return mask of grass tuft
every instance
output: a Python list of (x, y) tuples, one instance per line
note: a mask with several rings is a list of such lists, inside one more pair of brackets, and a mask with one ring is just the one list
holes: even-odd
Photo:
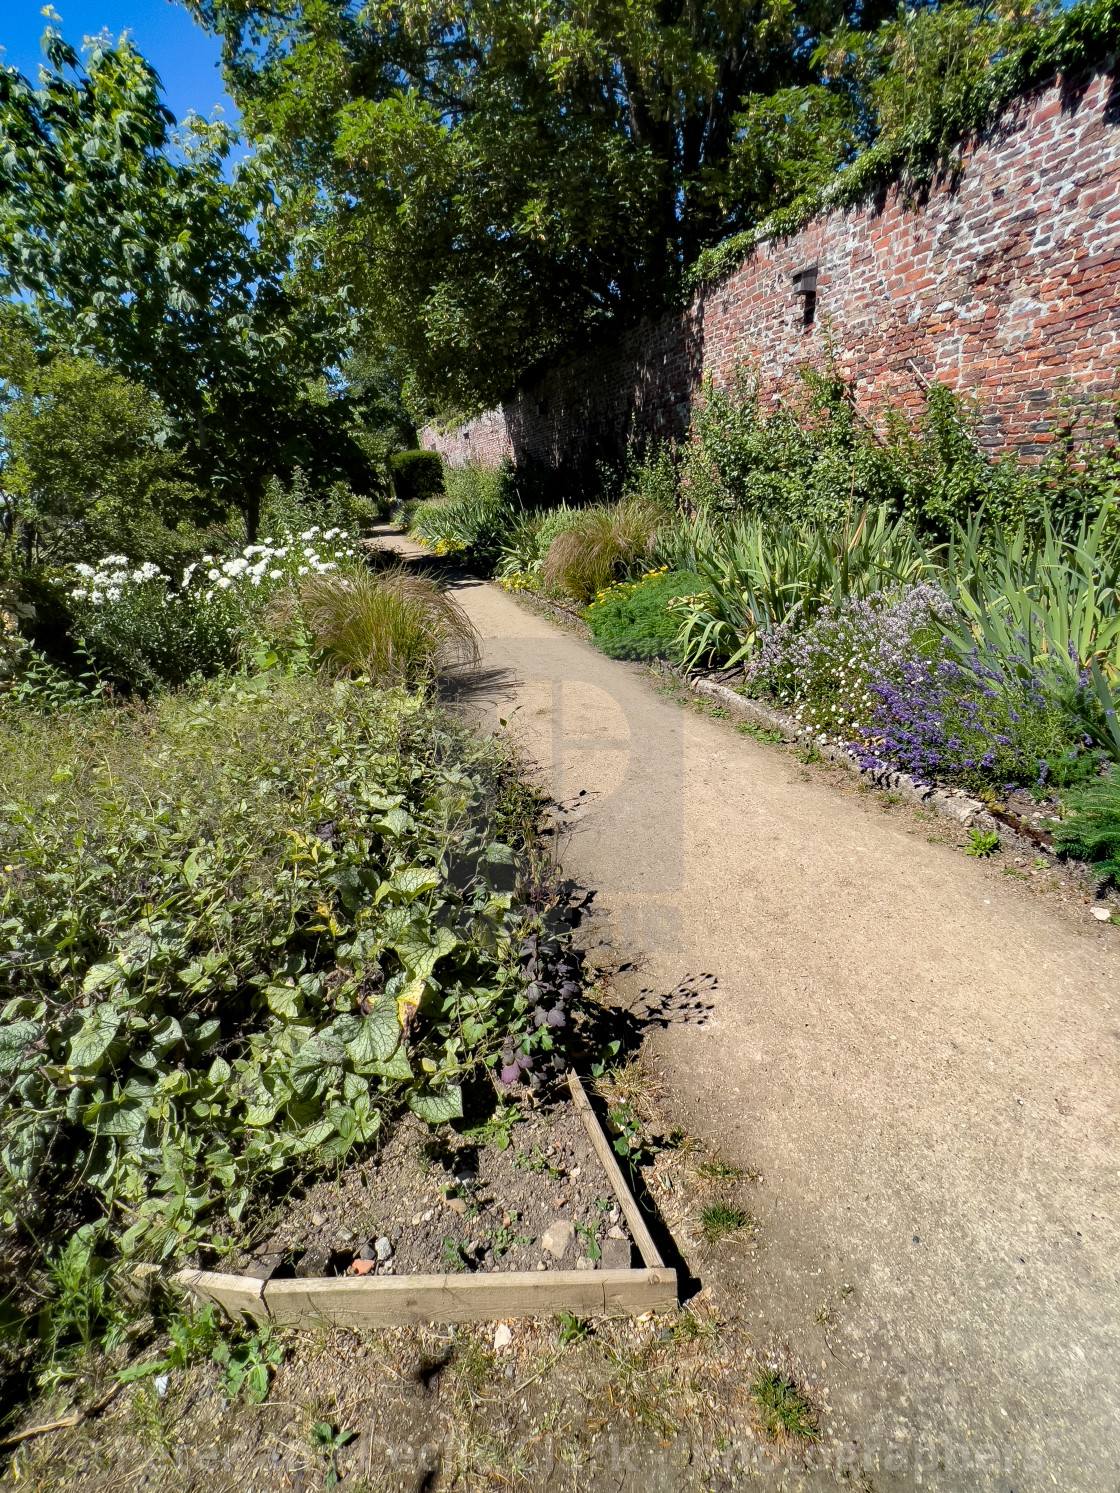
[(813, 1409), (809, 1401), (792, 1380), (773, 1369), (759, 1371), (751, 1385), (751, 1396), (760, 1409), (760, 1420), (765, 1433), (776, 1440), (787, 1439), (804, 1442), (818, 1442), (820, 1438)]
[(750, 1222), (748, 1214), (742, 1209), (720, 1202), (706, 1206), (701, 1213), (701, 1226), (704, 1237), (708, 1243), (714, 1244), (732, 1236), (748, 1228)]
[(427, 683), (443, 669), (478, 665), (479, 655), (476, 632), (461, 606), (432, 580), (395, 568), (375, 573), (364, 569), (344, 574), (323, 574), (306, 577), (295, 596), (290, 594), (272, 604), (267, 621), (287, 632), (302, 622), (327, 673), (342, 677), (363, 677), (376, 684), (415, 686)]
[(588, 509), (551, 541), (543, 563), (543, 576), (548, 589), (564, 592), (583, 604), (590, 603), (621, 574), (640, 561), (651, 558), (659, 528), (665, 523), (667, 515), (661, 507), (643, 499), (629, 499), (612, 507), (598, 506)]

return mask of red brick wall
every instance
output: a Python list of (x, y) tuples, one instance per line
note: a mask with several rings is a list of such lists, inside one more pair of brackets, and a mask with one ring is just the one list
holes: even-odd
[(451, 466), (464, 466), (472, 463), (485, 467), (495, 467), (501, 464), (503, 458), (515, 456), (503, 408), (486, 413), (452, 430), (442, 431), (430, 424), (420, 431), (420, 444), (424, 449), (439, 451)]
[[(423, 440), (458, 465), (466, 456), (490, 466), (506, 455), (559, 465), (618, 450), (628, 436), (680, 435), (705, 377), (726, 385), (745, 362), (758, 368), (765, 398), (802, 363), (820, 360), (830, 338), (839, 367), (854, 380), (858, 402), (871, 417), (884, 400), (920, 405), (922, 381), (935, 379), (981, 397), (985, 444), (1037, 455), (1047, 435), (1047, 411), (1065, 396), (1090, 401), (1115, 392), (1120, 372), (1120, 78), (1102, 72), (1076, 90), (1054, 87), (1022, 100), (989, 135), (965, 145), (956, 178), (939, 181), (923, 203), (908, 202), (897, 187), (859, 208), (825, 215), (796, 236), (761, 246), (736, 272), (696, 296), (686, 311), (634, 328), (612, 343), (548, 372), (501, 408), (446, 436), (426, 431)], [(810, 326), (791, 284), (794, 271), (814, 263), (819, 266), (815, 316)]]

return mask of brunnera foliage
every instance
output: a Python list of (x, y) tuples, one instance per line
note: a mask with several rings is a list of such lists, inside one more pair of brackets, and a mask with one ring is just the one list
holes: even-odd
[(0, 941), (9, 997), (0, 1014), (0, 1193), (7, 1218), (37, 1230), (53, 1195), (91, 1189), (126, 1254), (181, 1255), (234, 1234), (258, 1188), (282, 1171), (340, 1159), (377, 1136), (388, 1112), (405, 1103), (430, 1123), (459, 1115), (463, 1077), (512, 1045), (526, 1057), (553, 1044), (534, 1024), (520, 963), (525, 920), (517, 796), (493, 747), (454, 728), (419, 696), (279, 676), (275, 670), (132, 710), (93, 709), (46, 719), (12, 714), (2, 727), (5, 785), (0, 810)]

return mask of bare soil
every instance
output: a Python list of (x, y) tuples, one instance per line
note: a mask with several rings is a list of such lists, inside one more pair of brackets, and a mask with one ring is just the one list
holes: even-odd
[[(338, 1179), (324, 1180), (290, 1201), (254, 1254), (276, 1275), (397, 1274), (567, 1269), (630, 1268), (632, 1248), (626, 1221), (571, 1101), (559, 1098), (530, 1111), (509, 1111), (508, 1120), (465, 1135), (446, 1125), (435, 1132), (411, 1116), (400, 1124), (376, 1161), (347, 1169)], [(570, 1223), (568, 1248), (559, 1256), (543, 1245), (547, 1231)], [(252, 1265), (250, 1256), (234, 1261), (235, 1270)]]
[[(333, 1486), (329, 1457), (316, 1442), (314, 1427), (326, 1425), (341, 1442), (335, 1460), (338, 1493), (462, 1493), (511, 1489), (525, 1493), (661, 1493), (796, 1488), (814, 1466), (859, 1486), (858, 1451), (840, 1438), (826, 1373), (795, 1364), (784, 1341), (755, 1322), (741, 1284), (765, 1244), (752, 1218), (761, 1179), (670, 1127), (662, 1091), (650, 1069), (634, 1063), (601, 1088), (612, 1109), (624, 1107), (639, 1122), (637, 1162), (644, 1185), (680, 1253), (689, 1300), (673, 1314), (587, 1321), (550, 1317), (465, 1326), (359, 1332), (336, 1330), (286, 1332), (266, 1403), (227, 1394), (217, 1365), (205, 1361), (159, 1385), (150, 1379), (129, 1385), (96, 1420), (25, 1444), (0, 1474), (0, 1484), (41, 1493), (318, 1493)], [(795, 1386), (814, 1430), (794, 1438), (769, 1422), (754, 1390), (763, 1372), (778, 1373)], [(714, 1239), (705, 1232), (704, 1211), (715, 1203), (733, 1211), (742, 1222)], [(31, 1421), (49, 1421), (69, 1404), (69, 1396), (33, 1408)], [(480, 1176), (501, 1165), (493, 1141), (480, 1147)], [(70, 1386), (70, 1395), (86, 1404), (105, 1388), (91, 1381)], [(545, 1138), (576, 1117), (536, 1116)], [(832, 1328), (820, 1328), (822, 1348)]]

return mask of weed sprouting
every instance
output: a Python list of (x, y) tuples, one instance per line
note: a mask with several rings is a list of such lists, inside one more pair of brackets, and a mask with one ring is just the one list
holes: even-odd
[(531, 1171), (537, 1174), (543, 1175), (547, 1174), (551, 1181), (559, 1180), (561, 1174), (559, 1169), (550, 1162), (541, 1150), (539, 1144), (535, 1144), (531, 1154), (518, 1150), (513, 1159), (513, 1165), (519, 1169)]
[(442, 1259), (448, 1273), (460, 1273), (468, 1270), (469, 1264), (462, 1245), (450, 1237), (444, 1237)]
[(495, 1256), (500, 1256), (515, 1246), (523, 1246), (533, 1243), (533, 1236), (516, 1233), (513, 1227), (519, 1220), (519, 1213), (510, 1211), (509, 1216), (510, 1222), (508, 1226), (504, 1224), (495, 1229), (488, 1230), (487, 1235)]
[(598, 1261), (601, 1257), (601, 1250), (596, 1238), (595, 1230), (577, 1220), (575, 1224), (576, 1231), (584, 1240), (587, 1257), (593, 1261)]
[(706, 1241), (710, 1244), (718, 1243), (747, 1229), (750, 1223), (749, 1217), (745, 1211), (737, 1207), (721, 1202), (716, 1202), (704, 1208), (701, 1214), (701, 1230)]
[(792, 1380), (773, 1369), (765, 1369), (757, 1374), (751, 1385), (751, 1396), (759, 1408), (762, 1427), (766, 1434), (777, 1440), (786, 1439), (804, 1442), (817, 1442), (820, 1438), (813, 1409), (809, 1401)]
[(480, 1337), (461, 1332), (457, 1339), (454, 1356), (451, 1361), (451, 1366), (460, 1385), (471, 1398), (482, 1389), (495, 1366), (495, 1356)]
[(521, 1117), (520, 1111), (514, 1106), (501, 1106), (482, 1124), (463, 1131), (463, 1138), (504, 1151), (510, 1147), (512, 1129)]
[(780, 730), (767, 728), (750, 721), (743, 720), (736, 723), (736, 730), (741, 734), (751, 737), (760, 742), (768, 744), (779, 744), (783, 742), (784, 736)]
[(558, 1343), (562, 1346), (569, 1346), (583, 1341), (591, 1334), (591, 1326), (586, 1320), (568, 1312), (560, 1312), (558, 1316)]
[(324, 1486), (328, 1493), (338, 1484), (340, 1477), (337, 1465), (337, 1453), (356, 1437), (356, 1432), (343, 1430), (326, 1421), (316, 1421), (312, 1427), (309, 1440), (311, 1444), (326, 1460), (327, 1468)]
[(743, 1180), (748, 1174), (743, 1168), (725, 1163), (716, 1157), (700, 1162), (696, 1167), (696, 1174), (705, 1180), (717, 1180), (736, 1181)]
[(972, 829), (970, 833), (970, 840), (965, 852), (969, 856), (984, 858), (990, 857), (1000, 850), (1000, 838), (997, 832), (986, 832), (979, 829)]
[(219, 1341), (213, 1352), (214, 1361), (223, 1366), (223, 1372), (219, 1381), (220, 1387), (229, 1399), (236, 1398), (244, 1388), (249, 1404), (261, 1403), (267, 1398), (272, 1372), (283, 1361), (285, 1350), (283, 1343), (275, 1336), (270, 1328), (262, 1327), (259, 1331), (240, 1342)]

